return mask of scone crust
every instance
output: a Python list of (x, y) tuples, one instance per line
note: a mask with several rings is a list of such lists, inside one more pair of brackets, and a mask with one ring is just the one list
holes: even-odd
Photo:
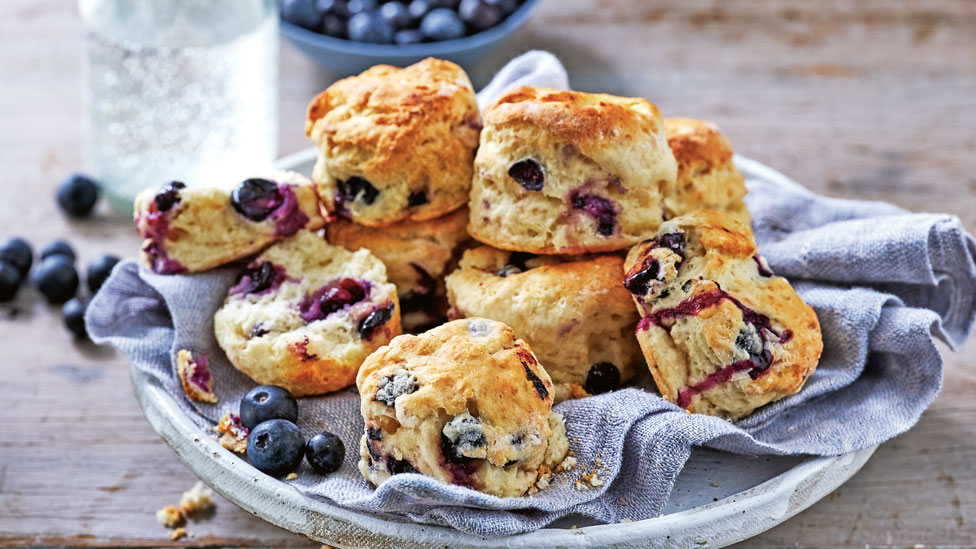
[[(521, 496), (535, 483), (543, 464), (553, 468), (566, 454), (567, 444), (561, 420), (552, 415), (552, 382), (527, 345), (504, 324), (486, 319), (465, 319), (450, 322), (418, 336), (402, 335), (374, 353), (364, 362), (357, 379), (366, 431), (362, 440), (363, 457), (359, 467), (366, 478), (376, 485), (397, 472), (419, 472), (448, 483), (460, 484), (503, 497)], [(476, 422), (481, 438), (478, 454), (465, 464), (453, 462), (445, 456), (443, 433), (448, 422), (467, 414)], [(411, 388), (381, 397), (382, 382), (399, 378), (413, 381)]]
[(618, 369), (622, 383), (632, 378), (645, 362), (633, 334), (640, 317), (633, 305), (629, 292), (622, 286), (623, 258), (615, 255), (588, 257), (544, 256), (528, 262), (527, 269), (518, 269), (508, 274), (511, 253), (485, 246), (465, 251), (459, 266), (446, 280), (452, 315), (462, 317), (484, 317), (506, 323), (530, 345), (556, 384), (557, 402), (572, 395), (572, 385), (584, 386), (591, 367), (598, 362), (609, 362)]
[[(351, 385), (362, 362), (370, 353), (388, 342), (401, 331), (399, 307), (395, 287), (386, 280), (385, 266), (365, 249), (353, 252), (328, 244), (320, 235), (303, 230), (291, 238), (270, 248), (257, 258), (252, 265), (267, 261), (281, 268), (280, 275), (272, 290), (258, 293), (236, 293), (232, 287), (223, 307), (215, 314), (214, 327), (217, 341), (233, 365), (258, 383), (280, 385), (297, 396), (324, 394)], [(317, 290), (342, 277), (368, 282), (370, 289), (365, 299), (319, 319), (303, 320), (300, 305)], [(357, 332), (357, 325), (375, 309), (392, 307), (390, 318), (364, 339)]]
[[(620, 250), (654, 233), (663, 216), (663, 199), (674, 185), (677, 165), (665, 139), (663, 119), (655, 106), (643, 99), (540, 88), (520, 87), (502, 96), (484, 111), (485, 126), (476, 158), (471, 194), (469, 231), (476, 239), (497, 248), (541, 254), (572, 254)], [(527, 158), (535, 160), (544, 168), (545, 180), (539, 189), (526, 189), (508, 174), (511, 165)], [(605, 219), (584, 205), (594, 199), (605, 212)]]
[(743, 176), (734, 164), (732, 144), (716, 124), (709, 121), (689, 118), (665, 118), (665, 127), (668, 143), (674, 154), (678, 167), (675, 191), (665, 198), (666, 213), (669, 218), (678, 216), (702, 209), (711, 209), (725, 212), (747, 226), (751, 223), (750, 215), (742, 199), (747, 193)]
[[(644, 317), (636, 332), (653, 377), (663, 397), (685, 406), (689, 411), (738, 419), (748, 415), (761, 406), (797, 392), (816, 367), (823, 347), (819, 321), (813, 309), (804, 303), (785, 278), (763, 272), (751, 230), (727, 214), (709, 210), (703, 210), (671, 220), (661, 227), (661, 234), (680, 232), (684, 234), (685, 257), (676, 274), (668, 275), (657, 298), (634, 298)], [(745, 313), (736, 301), (753, 312), (768, 318), (772, 333), (767, 333), (763, 348), (771, 353), (772, 363), (754, 379), (745, 370), (713, 385), (705, 379), (735, 362), (748, 359), (737, 339), (744, 331), (752, 329), (744, 321)], [(626, 275), (634, 274), (652, 253), (662, 253), (652, 240), (635, 246), (629, 253), (625, 263)], [(653, 319), (668, 318), (675, 308), (700, 303), (696, 314), (659, 322)], [(703, 389), (699, 392), (686, 390), (696, 386)]]
[[(386, 65), (375, 66), (357, 76), (340, 80), (313, 99), (308, 108), (305, 130), (321, 153), (313, 173), (319, 194), (327, 210), (347, 216), (358, 223), (370, 226), (384, 226), (406, 219), (418, 221), (436, 218), (457, 209), (466, 202), (472, 175), (472, 163), (481, 125), (479, 111), (471, 82), (463, 69), (451, 62), (429, 58), (403, 69)], [(366, 179), (379, 193), (368, 205), (362, 198), (349, 202), (338, 200), (338, 182), (355, 176)], [(424, 193), (426, 203), (410, 205), (410, 193)]]
[(444, 285), (444, 276), (456, 263), (460, 248), (471, 240), (466, 229), (468, 213), (466, 207), (428, 221), (402, 221), (383, 228), (366, 227), (341, 218), (331, 222), (325, 227), (328, 241), (352, 251), (365, 247), (386, 265), (389, 281), (396, 285), (402, 311), (404, 331), (412, 331), (442, 319), (446, 313), (446, 293)]
[[(161, 212), (156, 211), (155, 198), (160, 189), (156, 188), (145, 189), (136, 198), (134, 204), (134, 217), (137, 230), (145, 239), (140, 256), (140, 263), (158, 272), (197, 272), (207, 270), (251, 256), (285, 237), (276, 230), (276, 223), (271, 217), (259, 222), (254, 222), (239, 214), (231, 203), (229, 190), (217, 187), (186, 187), (179, 192), (180, 199), (169, 211)], [(301, 228), (314, 231), (326, 223), (320, 212), (318, 197), (310, 180), (294, 172), (276, 172), (265, 177), (288, 188), (297, 201), (297, 210), (291, 215), (304, 215), (307, 220)], [(166, 269), (167, 262), (175, 268)]]

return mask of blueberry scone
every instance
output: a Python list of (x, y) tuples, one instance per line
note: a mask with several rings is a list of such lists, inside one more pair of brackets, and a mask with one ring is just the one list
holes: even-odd
[(330, 213), (370, 226), (383, 226), (405, 219), (418, 221), (436, 218), (454, 210), (466, 203), (472, 175), (472, 164), (481, 126), (480, 117), (472, 84), (463, 69), (451, 62), (429, 58), (403, 69), (385, 65), (375, 66), (358, 75), (338, 81), (316, 97), (309, 105), (305, 130), (321, 153), (312, 173), (321, 199)]
[(818, 319), (813, 309), (804, 303), (785, 279), (774, 275), (758, 254), (751, 230), (727, 214), (705, 209), (664, 222), (656, 238), (640, 243), (629, 251), (624, 283), (643, 314), (636, 333), (654, 379), (663, 397), (690, 411), (738, 419), (768, 403), (798, 392), (817, 364), (823, 347)]
[(447, 302), (443, 275), (456, 264), (459, 249), (470, 240), (466, 227), (468, 215), (465, 207), (446, 215), (429, 221), (403, 221), (381, 228), (368, 227), (340, 219), (328, 224), (326, 229), (329, 242), (353, 251), (363, 247), (369, 250), (386, 265), (389, 280), (397, 287), (404, 331), (411, 332), (420, 331), (441, 323), (446, 320)]
[(498, 248), (540, 254), (572, 254), (623, 249), (653, 234), (663, 219), (663, 200), (675, 182), (676, 162), (666, 140), (663, 120), (656, 107), (644, 99), (526, 87), (521, 87), (504, 95), (485, 110), (470, 199), (470, 232), (476, 239)]
[(134, 209), (135, 224), (139, 233), (144, 239), (140, 261), (157, 273), (172, 274), (202, 271), (253, 255), (276, 241), (294, 234), (301, 229), (318, 229), (324, 224), (315, 190), (310, 180), (294, 172), (281, 172), (266, 178), (250, 178), (240, 183), (230, 192), (218, 187), (186, 187), (184, 183), (174, 181), (159, 189), (147, 189), (136, 197)]
[(733, 163), (733, 150), (730, 142), (717, 125), (707, 121), (687, 118), (665, 118), (665, 128), (668, 142), (675, 156), (678, 168), (675, 189), (664, 199), (667, 218), (675, 217), (701, 209), (711, 209), (727, 213), (747, 226), (751, 225), (751, 218), (743, 199), (747, 192), (742, 175)]
[(353, 384), (359, 367), (368, 355), (400, 333), (400, 314), (395, 287), (387, 281), (385, 266), (365, 249), (354, 252), (330, 244), (314, 232), (302, 231), (294, 236), (269, 248), (246, 267), (214, 318), (215, 336), (231, 363), (258, 383), (279, 385), (297, 396), (322, 394)]
[(555, 385), (555, 402), (582, 395), (580, 387), (591, 395), (613, 390), (634, 376), (644, 363), (640, 348), (633, 334), (640, 317), (633, 305), (630, 295), (622, 285), (623, 259), (617, 256), (581, 257), (543, 256), (508, 252), (485, 246), (465, 251), (459, 266), (446, 280), (452, 317), (485, 317), (505, 323), (527, 342), (545, 366)]
[(548, 483), (551, 470), (563, 461), (569, 447), (562, 416), (552, 411), (552, 383), (544, 368), (539, 364), (529, 347), (501, 322), (474, 318), (452, 321), (418, 336), (402, 335), (370, 356), (363, 364), (357, 379), (365, 425), (359, 467), (365, 478), (377, 486), (394, 474), (415, 472), (449, 483), (466, 486), (501, 497), (518, 497), (535, 490), (537, 482)]

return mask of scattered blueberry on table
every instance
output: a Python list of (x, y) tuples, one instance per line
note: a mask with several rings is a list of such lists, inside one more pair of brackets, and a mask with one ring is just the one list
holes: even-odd
[(79, 277), (72, 261), (68, 261), (66, 256), (59, 254), (52, 254), (42, 260), (40, 264), (31, 275), (31, 282), (46, 299), (49, 303), (56, 304), (64, 303), (75, 295), (79, 285)]
[(284, 21), (324, 35), (360, 42), (398, 45), (450, 40), (477, 33), (496, 26), (517, 9), (524, 0), (413, 0), (408, 2), (399, 0), (279, 0), (280, 14)]
[(297, 421), (298, 415), (298, 406), (297, 401), (291, 393), (282, 387), (271, 385), (263, 385), (254, 388), (243, 397), (239, 406), (239, 415), (243, 426), (249, 429), (254, 429), (263, 422), (275, 419), (282, 419), (293, 423)]
[(50, 257), (58, 256), (69, 263), (74, 264), (76, 257), (75, 251), (70, 244), (63, 240), (56, 240), (49, 243), (41, 249), (40, 256), (41, 262)]
[(0, 248), (0, 260), (5, 260), (11, 263), (17, 268), (20, 273), (22, 278), (28, 274), (33, 261), (33, 253), (29, 243), (22, 238), (15, 237), (7, 240)]
[(111, 254), (103, 254), (90, 263), (87, 269), (87, 284), (92, 294), (96, 294), (108, 277), (114, 267), (121, 259)]
[(86, 217), (91, 213), (97, 201), (99, 194), (99, 185), (89, 177), (79, 174), (72, 174), (63, 181), (58, 188), (56, 198), (58, 205), (71, 217)]
[(5, 259), (0, 259), (0, 302), (4, 302), (9, 301), (14, 298), (22, 282), (23, 276), (15, 264)]
[(79, 338), (86, 338), (87, 334), (84, 317), (87, 307), (87, 302), (79, 298), (72, 298), (65, 303), (62, 309), (62, 317), (65, 325), (69, 331)]

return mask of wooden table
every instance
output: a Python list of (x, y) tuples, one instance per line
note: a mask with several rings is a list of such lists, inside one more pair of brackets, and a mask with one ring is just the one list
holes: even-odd
[[(914, 210), (947, 212), (960, 216), (972, 232), (976, 224), (976, 4), (964, 0), (828, 2), (778, 1), (546, 0), (528, 26), (491, 59), (471, 72), (476, 84), (483, 84), (509, 57), (529, 48), (545, 48), (563, 57), (577, 89), (647, 96), (667, 115), (687, 115), (715, 120), (723, 126), (741, 153), (777, 167), (818, 192), (836, 196), (886, 200)], [(57, 313), (29, 289), (0, 312), (0, 545), (166, 545), (168, 532), (156, 523), (153, 511), (177, 500), (196, 480), (147, 424), (130, 391), (125, 359), (111, 350), (73, 341), (61, 326)], [(81, 167), (80, 23), (71, 0), (5, 0), (0, 6), (0, 165), (3, 171), (0, 237), (22, 234), (38, 246), (56, 237), (67, 237), (78, 247), (82, 264), (106, 251), (133, 257), (138, 245), (128, 220), (105, 209), (93, 220), (72, 222), (59, 215), (52, 198), (58, 179)], [(742, 546), (758, 547), (972, 546), (976, 540), (976, 371), (970, 343), (968, 353), (947, 354), (944, 391), (914, 429), (882, 446), (860, 474), (820, 503)], [(301, 130), (306, 101), (333, 79), (283, 43), (281, 54), (280, 152), (289, 153), (309, 146)], [(213, 517), (189, 524), (195, 537), (181, 542), (200, 545), (301, 546), (314, 544), (255, 518), (222, 499)]]

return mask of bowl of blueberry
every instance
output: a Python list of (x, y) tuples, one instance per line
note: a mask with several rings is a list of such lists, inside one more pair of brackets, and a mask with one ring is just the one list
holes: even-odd
[(539, 0), (279, 0), (282, 34), (304, 53), (326, 69), (341, 75), (356, 74), (375, 64), (408, 65), (427, 57), (447, 59), (464, 66), (472, 64), (496, 47), (506, 37), (525, 22)]

